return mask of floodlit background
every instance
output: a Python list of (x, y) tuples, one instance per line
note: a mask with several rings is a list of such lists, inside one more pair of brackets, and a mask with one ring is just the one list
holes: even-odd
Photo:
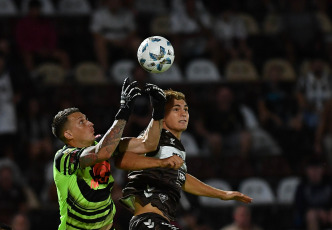
[[(331, 21), (332, 1), (328, 0), (157, 0), (40, 0), (0, 0), (0, 222), (10, 225), (15, 229), (56, 229), (59, 223), (58, 203), (52, 172), (53, 157), (62, 144), (52, 136), (50, 126), (52, 118), (60, 109), (76, 106), (94, 123), (96, 132), (104, 133), (110, 126), (118, 109), (121, 83), (126, 76), (139, 81), (141, 87), (146, 82), (152, 82), (165, 89), (171, 88), (185, 93), (190, 110), (190, 125), (181, 139), (187, 151), (187, 164), (189, 173), (211, 185), (225, 190), (238, 190), (254, 198), (253, 203), (243, 207), (234, 201), (223, 202), (184, 194), (179, 208), (178, 221), (173, 223), (183, 229), (206, 230), (217, 230), (231, 224), (240, 226), (255, 225), (252, 229), (327, 229), (332, 227), (332, 188), (330, 184), (332, 160), (332, 79), (330, 73), (332, 58), (332, 26)], [(138, 46), (145, 38), (154, 35), (165, 36), (172, 44), (175, 51), (175, 63), (166, 73), (150, 75), (138, 65), (136, 54)], [(151, 118), (151, 110), (148, 98), (142, 97), (136, 101), (136, 105), (123, 136), (137, 136), (146, 126)], [(121, 188), (126, 184), (126, 172), (112, 168), (116, 183), (113, 189), (114, 201), (121, 195)], [(116, 230), (127, 229), (131, 214), (117, 203)]]

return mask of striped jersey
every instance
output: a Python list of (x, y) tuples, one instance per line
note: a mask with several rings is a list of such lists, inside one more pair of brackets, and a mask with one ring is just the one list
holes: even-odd
[(114, 180), (111, 174), (110, 167), (110, 162), (106, 161), (84, 168), (79, 168), (79, 158), (84, 149), (85, 148), (78, 148), (65, 146), (57, 152), (54, 159), (53, 170), (54, 181), (56, 185), (60, 210), (60, 221), (59, 230), (86, 229), (99, 229), (112, 223), (116, 211), (115, 206), (111, 197), (111, 190), (113, 186)]
[[(120, 200), (120, 202), (133, 212), (134, 210), (134, 206), (133, 204), (136, 197), (140, 202), (142, 206), (144, 206), (149, 203), (158, 208), (165, 216), (171, 220), (175, 220), (176, 211), (181, 195), (182, 186), (185, 182), (187, 169), (186, 163), (185, 163), (177, 170), (166, 168), (152, 168), (143, 170), (131, 171), (128, 175), (128, 183), (123, 190), (123, 196)], [(161, 133), (158, 149), (156, 151), (145, 154), (148, 157), (152, 157), (162, 159), (167, 158), (173, 155), (177, 155), (185, 161), (186, 154), (183, 146), (179, 139), (176, 138), (172, 133), (167, 130), (163, 129)]]

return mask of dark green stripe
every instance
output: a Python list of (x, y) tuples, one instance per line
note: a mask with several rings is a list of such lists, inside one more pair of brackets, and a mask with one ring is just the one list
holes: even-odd
[(59, 154), (56, 154), (55, 159), (55, 165), (58, 171), (61, 172), (61, 167), (60, 169), (62, 156), (64, 155), (63, 149)]
[(96, 223), (104, 221), (108, 216), (111, 212), (110, 210), (105, 216), (104, 216), (93, 219), (88, 219), (82, 218), (70, 212), (70, 210), (68, 210), (68, 216), (80, 222), (85, 223)]
[(91, 186), (87, 185), (84, 179), (81, 179), (77, 178), (77, 183), (81, 193), (87, 201), (92, 202), (99, 202), (104, 201), (110, 197), (110, 193), (113, 186), (114, 182), (109, 183), (106, 188), (102, 189), (95, 190), (89, 187)]
[(70, 156), (70, 154), (69, 154), (65, 157), (64, 166), (64, 175), (66, 175), (67, 165), (68, 160)]
[(67, 225), (80, 230), (99, 230), (99, 228), (97, 229), (89, 229), (91, 228), (87, 229), (75, 226), (67, 222)]
[(111, 199), (111, 202), (107, 207), (96, 211), (90, 212), (84, 211), (78, 208), (71, 199), (70, 200), (68, 197), (67, 202), (72, 209), (82, 215), (88, 216), (92, 216), (105, 212), (107, 210), (108, 210), (112, 211), (113, 207), (113, 203)]
[[(74, 198), (69, 192), (68, 194), (68, 199), (72, 199), (71, 200), (75, 205), (81, 209), (88, 211), (93, 211), (96, 209), (83, 207), (78, 203), (76, 203)], [(107, 206), (108, 205), (107, 203), (102, 206), (99, 208), (103, 208)], [(113, 203), (112, 199), (111, 200)]]

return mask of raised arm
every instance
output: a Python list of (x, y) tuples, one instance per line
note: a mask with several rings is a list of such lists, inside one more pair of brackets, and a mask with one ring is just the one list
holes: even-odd
[(208, 185), (202, 182), (196, 178), (191, 175), (187, 173), (186, 176), (186, 180), (182, 188), (183, 191), (199, 196), (203, 196), (221, 199), (222, 200), (235, 200), (240, 201), (246, 203), (251, 203), (252, 200), (253, 199), (239, 192), (235, 191), (226, 191), (215, 188)]
[(127, 151), (139, 154), (143, 154), (149, 152), (155, 151), (157, 148), (159, 143), (162, 126), (162, 122), (164, 117), (164, 114), (166, 98), (165, 94), (162, 89), (157, 86), (153, 84), (147, 83), (143, 91), (150, 96), (150, 100), (153, 107), (152, 119), (149, 124), (144, 133), (137, 138), (125, 138), (120, 141), (119, 148), (119, 152), (123, 153)]
[(120, 108), (118, 112), (115, 117), (115, 120), (112, 126), (97, 145), (85, 148), (80, 156), (80, 167), (84, 168), (95, 164), (102, 161), (107, 160), (111, 157), (119, 142), (123, 132), (125, 125), (128, 120), (132, 107), (134, 99), (141, 94), (140, 90), (137, 86), (137, 82), (133, 82), (129, 84), (128, 78), (126, 78), (123, 84), (121, 93)]
[(126, 137), (121, 140), (119, 146), (119, 150), (122, 154), (123, 153), (127, 151), (132, 152), (138, 154), (143, 154), (149, 152), (155, 151), (157, 149), (160, 138), (160, 135), (162, 127), (162, 121), (164, 120), (157, 120), (151, 119), (150, 123), (149, 124), (143, 134), (136, 138), (130, 138)]

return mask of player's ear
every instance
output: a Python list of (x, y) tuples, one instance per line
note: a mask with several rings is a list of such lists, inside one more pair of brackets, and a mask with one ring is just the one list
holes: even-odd
[(73, 138), (72, 132), (69, 130), (65, 130), (64, 133), (64, 137), (68, 140), (72, 140)]

